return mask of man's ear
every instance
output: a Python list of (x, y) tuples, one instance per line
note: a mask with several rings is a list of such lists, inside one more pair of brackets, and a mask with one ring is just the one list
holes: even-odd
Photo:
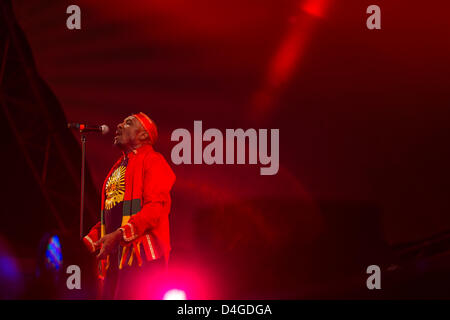
[(149, 135), (148, 135), (147, 131), (142, 131), (139, 136), (140, 140), (143, 141), (147, 140), (149, 139)]

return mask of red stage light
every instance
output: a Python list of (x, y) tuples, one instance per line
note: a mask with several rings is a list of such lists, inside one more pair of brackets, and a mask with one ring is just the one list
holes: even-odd
[(327, 8), (328, 8), (330, 0), (308, 0), (302, 3), (302, 10), (309, 14), (318, 17), (323, 17)]

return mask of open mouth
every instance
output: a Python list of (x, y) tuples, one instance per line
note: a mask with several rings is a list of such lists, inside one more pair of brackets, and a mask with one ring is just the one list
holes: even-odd
[(116, 143), (121, 136), (123, 134), (120, 132), (116, 131), (116, 134), (114, 138), (114, 142)]

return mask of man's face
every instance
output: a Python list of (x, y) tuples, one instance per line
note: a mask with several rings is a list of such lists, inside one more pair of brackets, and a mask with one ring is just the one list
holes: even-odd
[(122, 149), (132, 148), (137, 146), (143, 142), (146, 138), (146, 134), (140, 122), (133, 116), (129, 116), (117, 125), (116, 135), (114, 139), (114, 145), (115, 145)]

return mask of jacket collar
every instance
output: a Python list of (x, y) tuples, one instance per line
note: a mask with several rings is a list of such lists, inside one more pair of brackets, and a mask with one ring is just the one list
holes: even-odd
[(139, 154), (145, 154), (145, 153), (153, 151), (153, 149), (152, 145), (148, 144), (144, 144), (138, 148), (128, 152), (128, 153), (122, 151), (123, 156), (125, 157), (132, 158), (138, 155)]

